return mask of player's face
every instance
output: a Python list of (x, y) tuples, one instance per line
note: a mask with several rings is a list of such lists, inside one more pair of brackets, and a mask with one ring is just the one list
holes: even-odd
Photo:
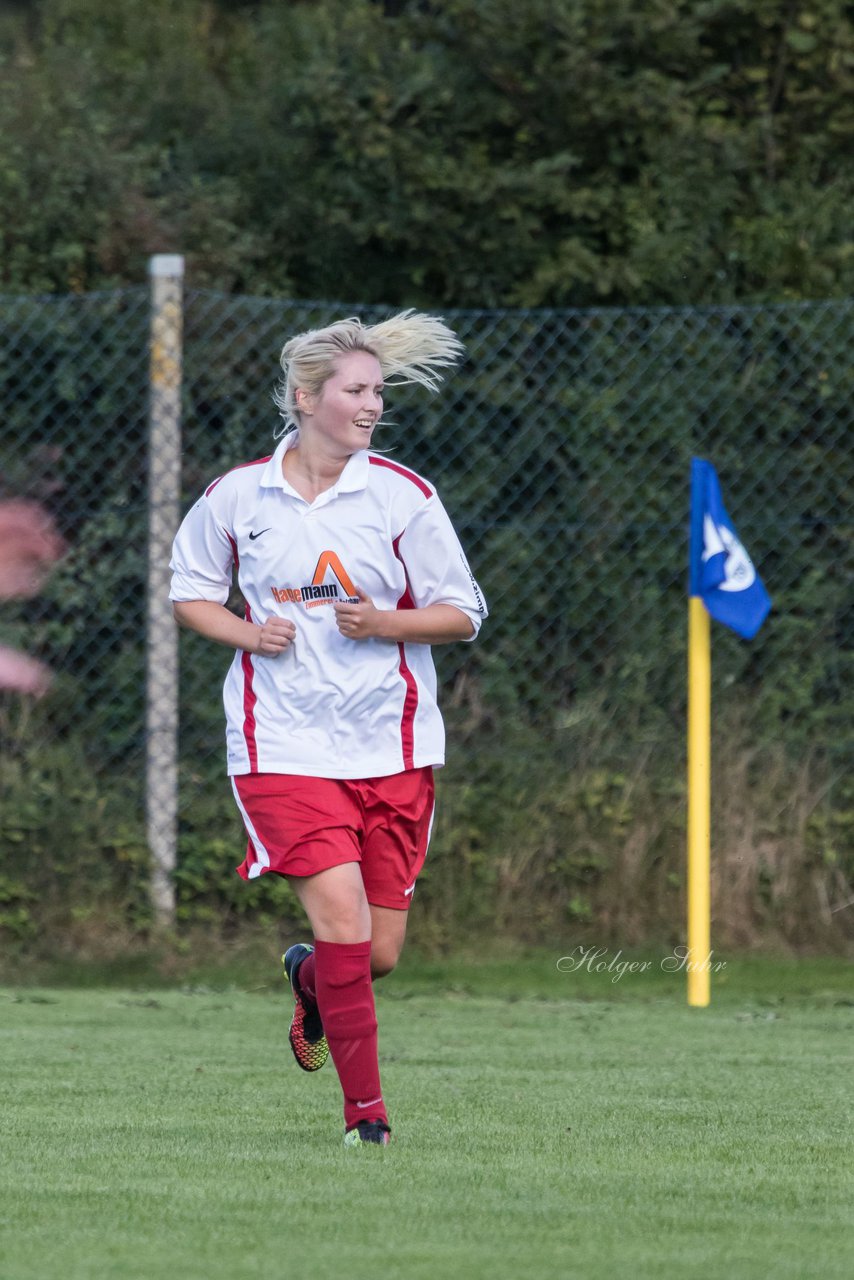
[(369, 353), (356, 351), (342, 355), (336, 360), (334, 372), (324, 384), (319, 395), (310, 399), (306, 406), (310, 413), (302, 415), (301, 428), (321, 439), (338, 454), (349, 455), (370, 445), (373, 430), (382, 413), (383, 405), (383, 381), (381, 367), (376, 357)]

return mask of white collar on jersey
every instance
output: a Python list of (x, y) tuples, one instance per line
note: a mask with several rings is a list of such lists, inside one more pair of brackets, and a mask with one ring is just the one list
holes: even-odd
[[(341, 475), (335, 485), (327, 492), (332, 496), (345, 492), (359, 491), (367, 487), (369, 472), (369, 450), (360, 450), (349, 458)], [(279, 488), (289, 493), (294, 492), (284, 477), (282, 466), (284, 455), (289, 449), (295, 446), (298, 440), (298, 430), (292, 430), (283, 437), (263, 470), (260, 480), (260, 486)]]

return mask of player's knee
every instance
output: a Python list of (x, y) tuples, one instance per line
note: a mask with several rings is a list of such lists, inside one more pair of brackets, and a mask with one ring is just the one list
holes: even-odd
[(371, 976), (375, 979), (387, 976), (396, 967), (399, 956), (399, 950), (392, 946), (375, 945), (372, 946), (371, 959)]
[(369, 909), (363, 896), (345, 893), (336, 895), (320, 903), (313, 904), (314, 909), (310, 914), (315, 936), (328, 941), (345, 944), (361, 942), (371, 936), (371, 919)]

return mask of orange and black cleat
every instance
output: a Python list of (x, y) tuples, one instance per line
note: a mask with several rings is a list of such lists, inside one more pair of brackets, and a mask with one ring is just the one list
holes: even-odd
[(289, 1039), (294, 1056), (298, 1064), (304, 1071), (311, 1072), (319, 1070), (326, 1062), (329, 1052), (328, 1044), (325, 1036), (319, 1011), (315, 1002), (309, 999), (300, 987), (298, 975), (301, 964), (313, 951), (313, 947), (303, 944), (293, 944), (282, 957), (286, 977), (290, 984), (295, 1000), (295, 1007), (289, 1033)]

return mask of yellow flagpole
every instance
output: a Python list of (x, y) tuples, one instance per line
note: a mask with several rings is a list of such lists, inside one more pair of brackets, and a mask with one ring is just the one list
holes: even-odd
[(710, 617), (701, 596), (689, 596), (688, 657), (688, 763), (687, 882), (688, 916), (687, 996), (689, 1006), (706, 1007), (710, 1002), (710, 775), (711, 753), (711, 674)]

